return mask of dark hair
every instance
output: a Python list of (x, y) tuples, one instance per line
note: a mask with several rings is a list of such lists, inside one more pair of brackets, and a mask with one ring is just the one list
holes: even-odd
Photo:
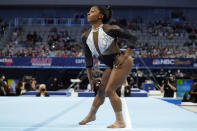
[(112, 15), (112, 10), (110, 6), (102, 6), (100, 5), (95, 7), (99, 7), (98, 8), (101, 14), (102, 13), (104, 16), (102, 20), (103, 23), (105, 24), (106, 23), (111, 19)]
[(2, 78), (4, 75), (5, 74), (0, 74), (0, 78)]
[(16, 85), (16, 88), (20, 89), (21, 87), (22, 85), (23, 87), (23, 81), (21, 80), (19, 80)]

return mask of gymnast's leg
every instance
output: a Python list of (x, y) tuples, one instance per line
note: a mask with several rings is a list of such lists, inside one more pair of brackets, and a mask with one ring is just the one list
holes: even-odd
[(122, 85), (124, 81), (127, 77), (130, 72), (133, 65), (133, 62), (131, 58), (129, 58), (118, 68), (113, 68), (113, 70), (112, 71), (106, 87), (106, 92), (109, 98), (114, 111), (115, 112), (116, 120), (112, 125), (108, 126), (108, 128), (124, 128), (126, 126), (123, 118), (122, 111), (122, 105), (121, 101), (119, 97), (116, 93), (117, 88), (121, 86)]
[(96, 120), (96, 113), (100, 106), (101, 105), (104, 103), (105, 97), (106, 96), (105, 92), (105, 88), (109, 78), (110, 74), (112, 70), (110, 67), (107, 67), (102, 76), (101, 81), (101, 85), (98, 90), (97, 93), (96, 97), (95, 97), (91, 108), (87, 116), (80, 122), (79, 121), (79, 125), (83, 125), (89, 122)]

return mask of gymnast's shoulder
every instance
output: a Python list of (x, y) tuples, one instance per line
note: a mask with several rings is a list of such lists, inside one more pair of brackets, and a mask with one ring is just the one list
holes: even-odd
[(117, 30), (121, 29), (118, 25), (114, 25), (104, 24), (103, 28), (104, 26), (104, 29), (113, 30)]

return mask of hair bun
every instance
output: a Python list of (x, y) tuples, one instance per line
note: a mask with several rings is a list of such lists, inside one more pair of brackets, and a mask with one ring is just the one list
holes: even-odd
[(101, 6), (97, 6), (99, 10), (101, 13), (101, 14), (105, 15), (104, 16), (102, 20), (103, 23), (105, 24), (106, 23), (111, 19), (112, 15), (112, 11), (111, 6), (107, 5), (102, 6), (104, 5), (99, 5)]

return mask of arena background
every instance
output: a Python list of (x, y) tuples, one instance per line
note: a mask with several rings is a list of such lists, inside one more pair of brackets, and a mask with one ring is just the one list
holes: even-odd
[[(134, 66), (127, 79), (131, 91), (128, 98), (121, 97), (127, 125), (126, 130), (148, 131), (167, 130), (180, 131), (197, 130), (196, 124), (197, 118), (196, 114), (197, 110), (196, 103), (188, 102), (182, 102), (183, 96), (185, 92), (190, 90), (192, 84), (197, 78), (197, 1), (193, 0), (0, 0), (0, 76), (4, 75), (8, 84), (9, 94), (13, 98), (7, 97), (0, 97), (0, 130), (27, 131), (40, 130), (44, 131), (55, 130), (67, 130), (71, 131), (90, 130), (107, 130), (105, 124), (112, 121), (113, 116), (109, 101), (107, 100), (98, 114), (99, 118), (95, 123), (80, 127), (77, 122), (82, 119), (93, 101), (93, 97), (95, 94), (87, 89), (88, 81), (85, 65), (84, 55), (81, 43), (81, 33), (91, 26), (86, 19), (87, 13), (92, 5), (110, 5), (113, 10), (113, 17), (108, 24), (115, 24), (136, 34), (138, 39), (132, 56), (134, 59)], [(162, 94), (160, 90), (162, 83), (168, 81), (171, 75), (176, 77), (177, 90), (175, 98), (163, 98)], [(47, 91), (51, 97), (47, 99), (37, 99), (34, 97), (40, 84), (46, 84)], [(16, 85), (22, 80), (25, 84), (26, 92), (16, 96)], [(96, 75), (100, 76), (99, 71), (105, 70), (105, 65), (94, 58)], [(120, 40), (119, 45), (123, 52), (125, 49), (125, 40)], [(130, 85), (132, 76), (135, 84)], [(36, 81), (35, 87), (31, 89), (32, 84)], [(53, 81), (55, 77), (58, 81)]]
[[(91, 5), (111, 5), (113, 10), (113, 17), (110, 23), (119, 25), (128, 28), (137, 34), (139, 47), (137, 47), (133, 56), (135, 59), (135, 66), (130, 74), (137, 82), (139, 88), (142, 88), (142, 83), (146, 80), (152, 80), (156, 89), (160, 89), (161, 81), (170, 74), (176, 75), (178, 70), (180, 70), (182, 74), (176, 78), (179, 79), (191, 79), (196, 77), (197, 71), (196, 60), (197, 56), (196, 49), (197, 45), (196, 38), (197, 19), (195, 14), (197, 13), (197, 2), (192, 0), (121, 0), (123, 1), (115, 0), (41, 0), (30, 0), (26, 1), (22, 0), (0, 0), (0, 15), (2, 20), (1, 39), (0, 44), (1, 50), (0, 67), (0, 73), (5, 74), (7, 79), (19, 80), (29, 76), (36, 78), (37, 83), (45, 83), (49, 86), (49, 82), (52, 78), (57, 77), (60, 84), (59, 89), (66, 89), (71, 85), (70, 78), (83, 78), (83, 82), (81, 84), (81, 89), (85, 89), (87, 85), (87, 79), (85, 75), (83, 55), (80, 43), (80, 36), (84, 29), (90, 27), (86, 20), (86, 15), (88, 10)], [(57, 40), (49, 41), (50, 32), (55, 32), (59, 35)], [(154, 50), (158, 51), (163, 47), (170, 51), (159, 54), (154, 52)], [(31, 36), (35, 32), (40, 37), (36, 40), (32, 39)], [(124, 40), (120, 45), (124, 50)], [(162, 68), (166, 74), (160, 74)], [(104, 67), (101, 62), (100, 66), (103, 70)], [(45, 49), (43, 49), (42, 45), (46, 45)], [(178, 49), (178, 54), (175, 50)], [(60, 37), (62, 37), (60, 42)]]

